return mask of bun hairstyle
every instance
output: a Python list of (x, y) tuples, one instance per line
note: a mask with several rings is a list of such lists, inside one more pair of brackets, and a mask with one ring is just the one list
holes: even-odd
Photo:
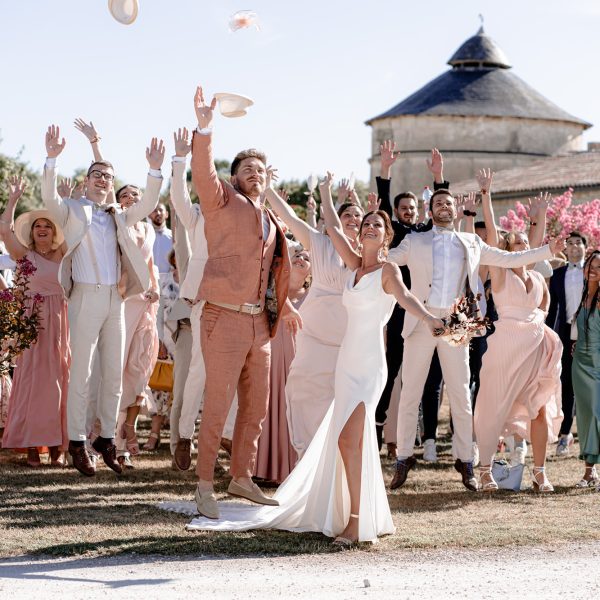
[(383, 220), (384, 224), (384, 239), (383, 252), (386, 257), (391, 243), (394, 237), (394, 231), (392, 226), (391, 221), (388, 215), (385, 211), (381, 210), (376, 210), (368, 213), (364, 216), (359, 229), (359, 239), (362, 233), (363, 227), (367, 218), (372, 215), (377, 215)]

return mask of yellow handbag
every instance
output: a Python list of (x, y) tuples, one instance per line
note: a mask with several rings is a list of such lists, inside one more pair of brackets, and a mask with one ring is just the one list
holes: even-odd
[(156, 363), (148, 384), (151, 389), (159, 391), (172, 392), (173, 388), (173, 360), (168, 360), (158, 359)]

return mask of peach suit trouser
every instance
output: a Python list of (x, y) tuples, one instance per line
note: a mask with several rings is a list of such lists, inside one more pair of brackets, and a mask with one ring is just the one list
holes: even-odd
[[(453, 347), (440, 338), (433, 337), (429, 329), (424, 323), (420, 322), (405, 340), (402, 370), (402, 386), (399, 406), (397, 447), (399, 460), (412, 456), (418, 421), (418, 410), (434, 351), (437, 349), (450, 405), (454, 428), (453, 443), (457, 458), (465, 462), (471, 462), (473, 457), (472, 444), (473, 424), (469, 385), (470, 373), (468, 358), (469, 345)], [(430, 312), (438, 317), (447, 315), (450, 309), (429, 308)]]
[(251, 477), (254, 469), (262, 423), (266, 416), (269, 398), (270, 336), (266, 312), (256, 315), (243, 314), (206, 303), (203, 309), (201, 320), (201, 344), (206, 370), (206, 381), (203, 412), (198, 437), (198, 458), (196, 472), (200, 480), (213, 480), (214, 469), (224, 425), (237, 388), (239, 405), (233, 434), (230, 472), (233, 478)]

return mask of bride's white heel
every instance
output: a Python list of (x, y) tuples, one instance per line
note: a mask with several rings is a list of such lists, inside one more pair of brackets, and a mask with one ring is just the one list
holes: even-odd
[[(358, 540), (353, 540), (341, 536), (337, 536), (331, 544), (342, 547), (350, 547), (354, 546), (358, 544)], [(360, 515), (356, 514), (350, 514), (350, 519), (358, 519)]]

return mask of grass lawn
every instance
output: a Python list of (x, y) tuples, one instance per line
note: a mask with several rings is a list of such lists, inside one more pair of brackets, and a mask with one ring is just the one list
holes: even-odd
[[(28, 553), (60, 556), (137, 554), (242, 556), (328, 553), (336, 550), (324, 535), (266, 531), (235, 533), (207, 532), (185, 532), (184, 525), (190, 518), (156, 509), (154, 504), (164, 500), (193, 499), (194, 470), (183, 473), (172, 470), (167, 440), (168, 432), (163, 432), (163, 442), (158, 454), (143, 453), (135, 461), (136, 469), (119, 477), (102, 465), (94, 478), (85, 478), (72, 469), (29, 469), (24, 456), (0, 449), (0, 556), (4, 557)], [(592, 490), (576, 490), (573, 486), (583, 475), (583, 465), (577, 458), (578, 446), (573, 446), (569, 458), (554, 460), (554, 446), (549, 447), (548, 475), (557, 490), (554, 494), (539, 495), (529, 490), (520, 493), (500, 492), (490, 495), (465, 491), (452, 465), (449, 436), (445, 436), (438, 443), (439, 463), (432, 465), (420, 461), (402, 489), (387, 493), (397, 531), (365, 549), (374, 553), (413, 548), (441, 548), (552, 544), (600, 539), (600, 495)], [(393, 473), (393, 462), (383, 458), (384, 476), (388, 485)], [(225, 497), (229, 479), (226, 475), (219, 478), (217, 488), (220, 497)], [(148, 423), (142, 420), (140, 441), (145, 441)], [(530, 477), (526, 470), (523, 482), (529, 487)], [(222, 454), (220, 461), (227, 467), (227, 461)]]

